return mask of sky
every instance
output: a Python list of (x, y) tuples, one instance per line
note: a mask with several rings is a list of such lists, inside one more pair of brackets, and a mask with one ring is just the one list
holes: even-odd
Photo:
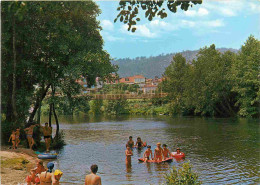
[(141, 20), (137, 24), (137, 29), (135, 33), (127, 31), (128, 26), (119, 21), (114, 24), (114, 21), (119, 11), (117, 11), (118, 1), (96, 1), (102, 12), (97, 19), (100, 21), (102, 28), (101, 34), (104, 40), (104, 49), (110, 53), (111, 57), (115, 59), (124, 58), (133, 58), (141, 56), (156, 56), (161, 54), (165, 54), (184, 51), (185, 50), (196, 50), (203, 47), (215, 44), (217, 48), (222, 48), (220, 47), (239, 49), (251, 34), (255, 36), (255, 38), (260, 39), (260, 0), (204, 0), (202, 4), (194, 6), (187, 11), (178, 9), (176, 13), (167, 12), (168, 16), (161, 20), (158, 16), (151, 21), (146, 20), (143, 12), (139, 10)]

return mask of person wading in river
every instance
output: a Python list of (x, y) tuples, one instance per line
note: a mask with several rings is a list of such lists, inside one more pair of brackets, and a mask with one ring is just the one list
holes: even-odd
[(54, 167), (54, 164), (51, 162), (50, 161), (47, 165), (48, 170), (46, 171), (41, 173), (40, 176), (40, 185), (51, 185), (52, 183), (52, 179), (53, 175), (52, 171)]
[(28, 141), (30, 149), (32, 150), (32, 148), (35, 143), (33, 137), (33, 130), (36, 125), (34, 122), (27, 128), (23, 130), (26, 131)]
[(46, 121), (44, 128), (42, 125), (41, 128), (43, 133), (46, 146), (46, 152), (49, 152), (49, 150), (51, 142), (52, 130), (52, 126), (51, 128), (47, 122)]
[(132, 136), (129, 136), (129, 140), (126, 145), (127, 147), (127, 145), (131, 148), (135, 147), (134, 146), (134, 141), (132, 140)]
[(163, 157), (163, 149), (161, 147), (161, 143), (157, 143), (157, 148), (155, 148), (154, 153), (154, 160), (158, 162), (161, 162)]
[(85, 185), (101, 185), (101, 177), (97, 175), (96, 174), (98, 170), (98, 166), (95, 164), (93, 164), (90, 169), (91, 169), (91, 174), (87, 175), (86, 176), (85, 181)]

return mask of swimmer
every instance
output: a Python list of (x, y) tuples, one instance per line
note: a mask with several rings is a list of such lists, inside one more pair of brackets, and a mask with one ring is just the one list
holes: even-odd
[(36, 125), (34, 122), (27, 128), (23, 130), (26, 131), (28, 141), (30, 149), (32, 150), (32, 148), (35, 143), (33, 137), (33, 130)]
[(52, 185), (59, 185), (59, 181), (62, 175), (63, 175), (63, 171), (62, 173), (61, 171), (57, 169), (57, 171), (56, 169), (52, 177)]
[(46, 171), (46, 169), (43, 165), (43, 161), (39, 160), (37, 162), (37, 167), (35, 168), (36, 172), (36, 174), (41, 174), (41, 173)]
[(144, 145), (140, 137), (137, 138), (136, 147), (139, 148), (144, 147)]
[(85, 185), (101, 185), (101, 177), (97, 175), (96, 174), (98, 170), (98, 166), (94, 164), (95, 165), (92, 165), (90, 169), (91, 169), (91, 174), (87, 175), (86, 176), (85, 181)]
[(129, 140), (126, 145), (127, 147), (127, 145), (131, 148), (135, 147), (134, 146), (134, 141), (132, 140), (132, 136), (129, 136)]
[(163, 157), (163, 151), (162, 153), (163, 149), (161, 147), (161, 143), (159, 143), (161, 142), (157, 143), (157, 148), (155, 148), (154, 155), (154, 160), (158, 162), (161, 162)]
[(151, 156), (151, 160), (152, 158), (152, 152), (150, 144), (149, 146), (148, 144), (147, 149), (144, 153), (143, 156), (144, 162), (148, 162), (146, 161), (150, 160), (150, 154)]
[(166, 144), (161, 145), (163, 146), (163, 152), (162, 150), (164, 159), (169, 158), (171, 155), (170, 151), (168, 150), (170, 149), (168, 149)]
[(131, 157), (133, 154), (133, 153), (130, 147), (128, 146), (130, 145), (127, 145), (127, 149), (125, 151), (126, 159), (126, 163), (131, 163)]
[(40, 185), (51, 185), (52, 183), (52, 178), (53, 174), (52, 171), (54, 167), (54, 163), (50, 162), (47, 164), (47, 166), (48, 170), (46, 171), (41, 173), (40, 176)]

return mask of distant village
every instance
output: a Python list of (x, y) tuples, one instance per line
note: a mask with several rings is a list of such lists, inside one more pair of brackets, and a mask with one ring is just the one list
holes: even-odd
[(112, 77), (113, 80), (111, 80), (107, 79), (103, 81), (98, 77), (96, 79), (96, 85), (92, 86), (91, 88), (87, 88), (87, 81), (84, 79), (77, 80), (77, 84), (78, 83), (84, 87), (85, 87), (84, 93), (93, 93), (98, 92), (102, 89), (104, 85), (108, 85), (119, 84), (119, 83), (133, 85), (131, 84), (136, 84), (139, 86), (139, 90), (138, 91), (145, 94), (148, 93), (153, 93), (155, 92), (157, 88), (159, 83), (162, 82), (162, 78), (158, 78), (156, 75), (154, 79), (148, 78), (146, 78), (142, 75), (137, 75), (126, 77), (121, 78), (117, 77), (113, 74)]

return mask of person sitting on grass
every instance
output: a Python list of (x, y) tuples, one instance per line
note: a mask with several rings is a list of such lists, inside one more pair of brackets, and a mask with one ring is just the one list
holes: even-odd
[(154, 155), (154, 160), (158, 162), (161, 162), (163, 158), (163, 154), (162, 151), (163, 151), (161, 147), (161, 143), (159, 143), (161, 142), (157, 143), (157, 148), (155, 148)]
[(169, 158), (171, 155), (170, 151), (168, 150), (170, 149), (168, 149), (166, 144), (161, 145), (163, 146), (163, 151), (162, 151), (164, 159)]
[(93, 164), (90, 169), (91, 169), (91, 174), (87, 175), (86, 176), (85, 181), (85, 185), (101, 185), (101, 177), (97, 175), (96, 174), (98, 170), (98, 166), (95, 164)]
[(127, 145), (127, 149), (125, 150), (126, 160), (126, 164), (131, 164), (131, 157), (133, 154), (133, 153), (130, 147), (128, 146), (130, 145)]
[(129, 136), (129, 140), (126, 145), (127, 147), (127, 145), (131, 148), (135, 147), (134, 146), (134, 141), (132, 140), (132, 136)]
[(144, 161), (144, 162), (148, 162), (146, 161), (150, 160), (150, 156), (151, 154), (151, 159), (153, 159), (152, 156), (152, 152), (150, 144), (149, 146), (148, 144), (147, 149), (144, 153), (143, 155)]
[(52, 185), (59, 185), (59, 181), (61, 177), (63, 174), (63, 172), (57, 169), (57, 171), (56, 169), (52, 177)]
[(136, 147), (139, 148), (144, 147), (143, 141), (142, 141), (140, 137), (137, 138)]
[(14, 150), (16, 145), (15, 140), (16, 142), (15, 130), (13, 130), (11, 135), (10, 136), (9, 141), (8, 142), (12, 141), (12, 147), (8, 148), (10, 149), (13, 148)]
[(40, 176), (40, 185), (51, 185), (52, 183), (52, 174), (53, 176), (52, 171), (54, 167), (54, 164), (51, 162), (50, 161), (47, 165), (48, 170), (46, 171), (41, 173)]
[(16, 147), (17, 149), (20, 142), (20, 128), (17, 128), (15, 133), (16, 139), (15, 138), (16, 145)]

